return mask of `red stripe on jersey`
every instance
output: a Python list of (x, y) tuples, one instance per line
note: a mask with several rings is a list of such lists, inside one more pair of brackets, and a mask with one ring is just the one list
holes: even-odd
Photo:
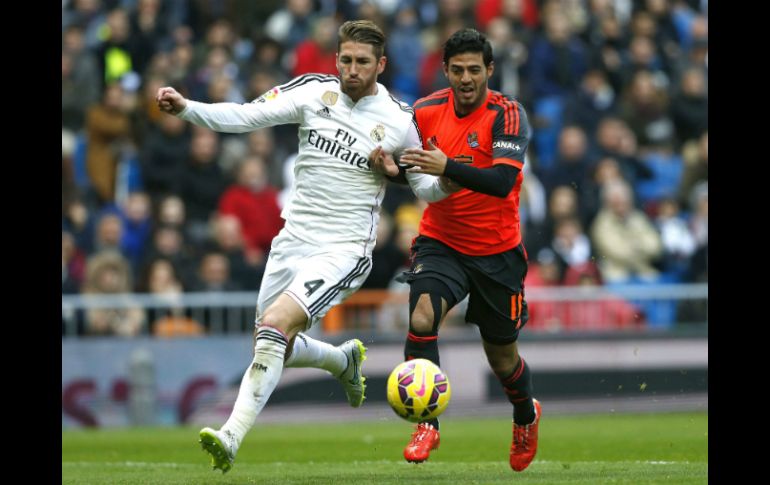
[(491, 100), (491, 103), (500, 107), (503, 108), (504, 122), (504, 134), (511, 134), (511, 125), (512, 121), (510, 117), (510, 111), (505, 103), (502, 99), (498, 97), (499, 98)]
[(513, 106), (514, 113), (515, 119), (515, 125), (513, 133), (514, 135), (518, 135), (519, 131), (519, 118), (520, 120), (518, 107), (514, 104), (512, 102)]

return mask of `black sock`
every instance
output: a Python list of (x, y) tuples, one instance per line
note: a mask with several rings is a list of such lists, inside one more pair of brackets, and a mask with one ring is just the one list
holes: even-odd
[(433, 333), (422, 336), (409, 330), (405, 344), (404, 353), (405, 360), (410, 360), (420, 358), (427, 359), (440, 367), (439, 352), (437, 342), (438, 335)]
[[(409, 330), (405, 344), (404, 355), (406, 361), (419, 358), (427, 359), (440, 367), (439, 352), (437, 342), (438, 335), (433, 333), (426, 335), (419, 335)], [(439, 428), (439, 423), (438, 419), (434, 419), (424, 422), (431, 424), (438, 430)]]
[(529, 424), (533, 422), (535, 418), (535, 413), (534, 404), (532, 398), (532, 382), (530, 370), (523, 358), (520, 358), (519, 363), (511, 374), (502, 377), (498, 375), (504, 391), (507, 397), (514, 407), (513, 414), (514, 423), (521, 425)]

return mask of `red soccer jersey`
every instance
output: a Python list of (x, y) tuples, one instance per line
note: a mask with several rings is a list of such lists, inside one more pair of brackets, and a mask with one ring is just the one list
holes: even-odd
[[(423, 139), (424, 148), (429, 150), (428, 139), (448, 156), (458, 162), (469, 163), (474, 167), (485, 169), (497, 164), (507, 164), (522, 169), (530, 131), (525, 111), (517, 101), (496, 91), (489, 90), (486, 103), (473, 112), (461, 118), (455, 114), (452, 89), (446, 88), (417, 101), (414, 106), (417, 123)], [(438, 202), (430, 203), (423, 216), (420, 226), (420, 234), (434, 238), (466, 255), (487, 255), (501, 253), (518, 245), (521, 241), (518, 207), (520, 191), (523, 175), (520, 171), (510, 193), (504, 198), (495, 197), (465, 189), (461, 190)]]

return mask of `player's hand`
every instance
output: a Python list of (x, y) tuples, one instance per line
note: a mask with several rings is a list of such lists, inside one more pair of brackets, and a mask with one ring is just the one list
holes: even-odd
[(161, 111), (175, 115), (184, 110), (187, 105), (186, 99), (173, 88), (169, 87), (163, 87), (158, 90), (156, 97), (156, 101)]
[(409, 148), (404, 150), (404, 154), (401, 158), (401, 162), (413, 165), (415, 166), (406, 170), (408, 172), (413, 172), (429, 174), (438, 176), (443, 175), (446, 167), (447, 157), (442, 151), (433, 144), (432, 140), (429, 139), (430, 150), (424, 150), (420, 148)]
[(460, 184), (452, 180), (445, 176), (439, 176), (439, 183), (442, 190), (446, 193), (451, 194), (457, 192), (464, 188)]
[(382, 147), (378, 146), (370, 153), (369, 158), (370, 167), (373, 172), (378, 173), (393, 177), (397, 176), (399, 172), (397, 164), (391, 155), (383, 151)]

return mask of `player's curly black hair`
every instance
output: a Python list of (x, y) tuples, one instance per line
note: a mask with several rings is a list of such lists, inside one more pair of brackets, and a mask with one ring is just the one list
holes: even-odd
[(491, 45), (484, 35), (472, 28), (464, 28), (454, 33), (445, 43), (444, 48), (443, 62), (447, 64), (450, 58), (456, 55), (468, 52), (479, 52), (483, 54), (483, 61), (485, 66), (489, 66), (493, 59), (492, 49)]

